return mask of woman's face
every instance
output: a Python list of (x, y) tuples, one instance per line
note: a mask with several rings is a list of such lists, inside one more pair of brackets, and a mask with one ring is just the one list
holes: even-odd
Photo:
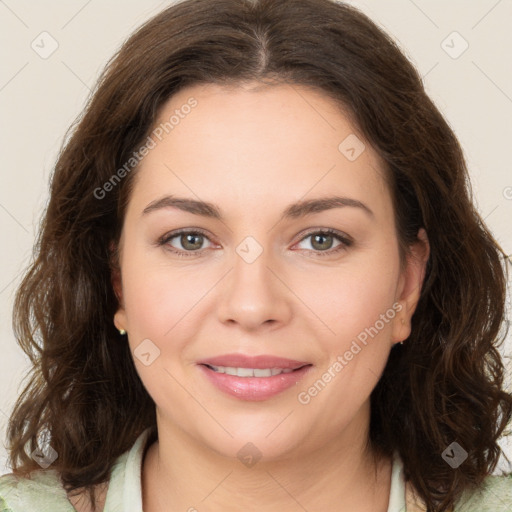
[[(185, 88), (167, 102), (147, 143), (126, 213), (120, 244), (120, 275), (112, 278), (122, 303), (114, 318), (117, 327), (126, 329), (137, 371), (158, 409), (159, 429), (176, 430), (223, 455), (234, 456), (250, 441), (268, 459), (315, 450), (322, 446), (351, 446), (365, 437), (369, 413), (369, 396), (380, 377), (393, 344), (409, 336), (409, 322), (419, 295), (429, 245), (413, 247), (419, 259), (408, 259), (407, 269), (401, 273), (391, 197), (376, 154), (331, 100), (316, 91), (295, 85), (281, 85), (251, 90), (247, 87), (228, 89), (212, 84)], [(223, 360), (226, 354), (265, 355), (294, 360), (289, 369), (304, 365), (303, 369), (269, 376), (264, 368), (285, 368), (285, 363)], [(200, 363), (218, 356), (217, 365), (229, 367), (223, 374)], [(258, 376), (245, 377), (250, 371), (230, 368), (259, 368)]]

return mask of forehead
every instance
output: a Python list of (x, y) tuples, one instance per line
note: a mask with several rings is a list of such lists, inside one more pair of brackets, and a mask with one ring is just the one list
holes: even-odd
[(283, 84), (264, 86), (252, 83), (241, 86), (223, 86), (215, 84), (202, 84), (183, 89), (168, 100), (161, 110), (150, 135), (155, 144), (139, 165), (134, 193), (141, 202), (148, 202), (165, 193), (177, 193), (197, 196), (216, 203), (254, 200), (254, 204), (284, 203), (301, 198), (335, 192), (374, 203), (381, 203), (382, 208), (389, 207), (390, 198), (380, 160), (349, 118), (335, 101), (315, 89), (297, 85)]

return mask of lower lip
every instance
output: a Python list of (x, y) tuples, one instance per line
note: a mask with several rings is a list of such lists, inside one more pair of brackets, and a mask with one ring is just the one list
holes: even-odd
[(252, 401), (260, 401), (268, 399), (282, 392), (298, 383), (312, 367), (312, 365), (305, 366), (299, 369), (289, 373), (283, 373), (269, 377), (240, 377), (217, 372), (202, 364), (199, 366), (201, 370), (210, 381), (220, 390), (228, 394), (243, 400)]

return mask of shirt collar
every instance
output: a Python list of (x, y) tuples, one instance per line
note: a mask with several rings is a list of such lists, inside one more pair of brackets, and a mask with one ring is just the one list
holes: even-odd
[(142, 460), (149, 436), (152, 429), (151, 427), (142, 432), (135, 442), (131, 449), (119, 457), (113, 467), (110, 480), (105, 503), (104, 512), (142, 512), (142, 487), (141, 483), (142, 473)]
[[(112, 471), (105, 504), (104, 512), (142, 512), (142, 487), (141, 483), (142, 473), (142, 461), (152, 427), (142, 432), (130, 450), (126, 452), (117, 459)], [(405, 488), (403, 476), (403, 464), (397, 452), (394, 452), (389, 503), (387, 512), (406, 512), (405, 497)]]
[(406, 512), (405, 489), (403, 474), (403, 464), (398, 452), (395, 451), (393, 458), (393, 462), (391, 480), (391, 485), (389, 501), (387, 512)]

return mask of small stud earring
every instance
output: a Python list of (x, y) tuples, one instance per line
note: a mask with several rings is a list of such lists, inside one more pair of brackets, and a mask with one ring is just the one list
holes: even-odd
[(124, 335), (126, 334), (126, 330), (122, 329), (119, 329), (119, 331), (120, 335)]

